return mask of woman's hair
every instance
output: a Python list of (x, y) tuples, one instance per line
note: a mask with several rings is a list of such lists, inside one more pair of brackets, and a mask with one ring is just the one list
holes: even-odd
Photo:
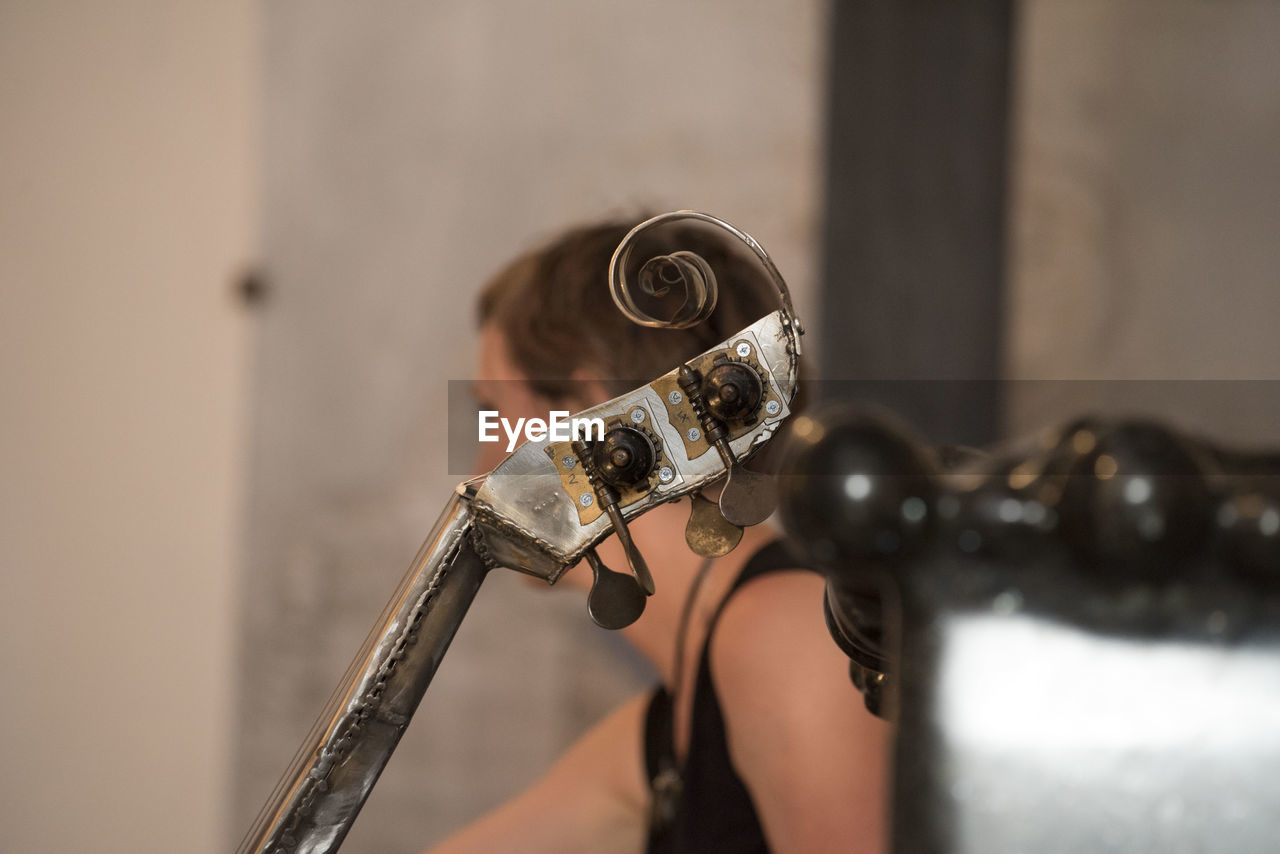
[(658, 252), (692, 251), (705, 258), (716, 274), (720, 292), (717, 306), (707, 321), (687, 329), (658, 329), (636, 325), (616, 307), (609, 292), (608, 271), (612, 254), (627, 233), (642, 220), (599, 223), (575, 228), (548, 243), (518, 257), (486, 284), (478, 301), (479, 324), (492, 324), (505, 336), (509, 357), (538, 393), (557, 401), (573, 394), (571, 375), (584, 369), (599, 377), (609, 394), (618, 395), (655, 378), (717, 344), (778, 307), (778, 295), (763, 273), (725, 238), (711, 237), (704, 229), (669, 227)]

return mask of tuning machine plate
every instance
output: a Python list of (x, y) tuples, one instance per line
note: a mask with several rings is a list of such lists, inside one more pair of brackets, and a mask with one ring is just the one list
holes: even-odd
[[(760, 399), (747, 418), (725, 423), (728, 441), (732, 442), (751, 431), (761, 421), (785, 418), (790, 413), (786, 403), (769, 379), (769, 375), (759, 361), (760, 348), (754, 336), (748, 334), (732, 340), (728, 347), (702, 354), (689, 362), (688, 366), (702, 377), (707, 377), (718, 365), (729, 364), (742, 365), (756, 376), (760, 383)], [(663, 402), (667, 419), (681, 439), (687, 459), (696, 460), (715, 446), (707, 439), (699, 416), (687, 394), (680, 386), (676, 374), (667, 374), (649, 385)]]
[[(608, 418), (605, 423), (606, 435), (622, 427), (644, 436), (644, 449), (652, 454), (652, 462), (645, 477), (634, 483), (620, 482), (617, 487), (619, 507), (626, 507), (643, 498), (658, 487), (678, 486), (678, 473), (664, 451), (664, 444), (660, 436), (650, 428), (651, 417), (644, 406), (633, 406), (625, 415)], [(606, 513), (572, 442), (551, 442), (543, 450), (554, 464), (564, 490), (572, 499), (581, 525), (587, 526)]]

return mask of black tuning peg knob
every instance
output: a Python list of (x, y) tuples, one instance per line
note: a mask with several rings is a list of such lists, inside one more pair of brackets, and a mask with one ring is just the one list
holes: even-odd
[(601, 441), (595, 442), (590, 450), (594, 469), (602, 480), (617, 488), (632, 486), (645, 480), (652, 472), (656, 457), (656, 451), (650, 439), (641, 431), (631, 427), (621, 426), (608, 431)]
[[(737, 461), (728, 441), (728, 431), (724, 422), (711, 411), (704, 393), (704, 381), (700, 373), (687, 365), (682, 365), (677, 374), (677, 383), (686, 396), (700, 421), (703, 435), (716, 449), (725, 467), (727, 475), (719, 500), (720, 511), (729, 523), (742, 527), (758, 524), (770, 516), (777, 504), (776, 486), (773, 477), (748, 470)], [(727, 380), (715, 389), (719, 395), (731, 384)]]
[[(635, 545), (619, 507), (620, 495), (614, 485), (603, 478), (601, 472), (596, 466), (594, 448), (590, 452), (582, 441), (573, 441), (572, 447), (575, 454), (582, 463), (584, 470), (600, 504), (612, 524), (613, 530), (623, 548), (633, 575), (645, 594), (652, 595), (656, 588), (650, 571), (643, 557)], [(621, 447), (617, 446), (610, 455)], [(623, 430), (630, 428), (617, 428)]]
[(764, 395), (763, 383), (757, 373), (747, 365), (725, 361), (714, 365), (708, 370), (702, 385), (702, 391), (708, 410), (720, 420), (728, 422), (740, 421), (754, 414), (758, 408)]
[(585, 555), (593, 574), (593, 583), (588, 596), (588, 612), (594, 622), (606, 629), (618, 630), (634, 623), (643, 614), (647, 596), (633, 576), (613, 571), (602, 562), (595, 550), (591, 549)]

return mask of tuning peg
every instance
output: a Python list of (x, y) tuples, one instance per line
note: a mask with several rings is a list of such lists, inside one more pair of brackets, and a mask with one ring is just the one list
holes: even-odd
[(601, 506), (610, 519), (614, 532), (623, 548), (630, 568), (637, 582), (646, 595), (653, 595), (656, 589), (649, 569), (643, 557), (635, 545), (619, 507), (620, 494), (610, 483), (603, 479), (592, 454), (581, 441), (576, 441), (571, 444), (575, 454), (581, 462), (585, 473), (595, 492)]
[(634, 577), (612, 570), (603, 563), (595, 550), (586, 551), (585, 557), (593, 572), (593, 582), (588, 597), (588, 611), (593, 621), (605, 629), (618, 630), (634, 623), (642, 614), (646, 604), (646, 595)]
[(606, 490), (613, 494), (613, 501), (608, 501), (602, 497), (601, 501), (613, 525), (615, 534), (623, 547), (631, 570), (637, 582), (646, 595), (653, 595), (656, 589), (651, 573), (643, 557), (635, 545), (617, 504), (617, 492), (606, 486)]
[(745, 527), (761, 523), (772, 514), (777, 504), (777, 491), (775, 479), (771, 476), (749, 470), (733, 460), (728, 466), (728, 476), (720, 496), (719, 507), (726, 520), (733, 524)]
[(716, 504), (703, 496), (698, 491), (691, 495), (692, 507), (685, 534), (687, 543), (693, 552), (703, 557), (721, 557), (732, 551), (740, 543), (743, 533), (743, 529), (727, 520)]
[[(720, 512), (729, 523), (742, 527), (758, 524), (770, 516), (777, 505), (776, 486), (772, 477), (748, 470), (737, 461), (728, 442), (728, 431), (723, 421), (712, 411), (703, 392), (703, 380), (699, 372), (687, 365), (682, 365), (677, 374), (677, 383), (685, 394), (701, 423), (703, 435), (716, 449), (726, 469), (727, 477), (719, 499)], [(721, 399), (726, 389), (737, 387), (723, 382), (715, 390)], [(744, 398), (735, 394), (735, 402)]]

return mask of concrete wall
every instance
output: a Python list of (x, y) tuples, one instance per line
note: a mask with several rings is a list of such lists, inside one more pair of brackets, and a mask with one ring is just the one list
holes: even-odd
[(0, 788), (0, 850), (7, 852), (121, 851), (211, 853), (228, 850), (233, 688), (247, 320), (234, 297), (234, 281), (254, 250), (257, 5), (246, 0), (196, 5), (134, 0), (119, 3), (9, 2), (0, 5), (0, 404), (0, 673), (5, 689), (0, 718), (5, 743)]
[(1164, 415), (1187, 427), (1240, 442), (1280, 445), (1280, 191), (1280, 104), (1275, 47), (1280, 36), (1280, 5), (1272, 3), (1139, 0), (1030, 0), (1022, 5), (1014, 129), (1008, 375), (1019, 381), (1010, 387), (1010, 428), (1019, 433), (1087, 409)]
[[(645, 3), (562, 0), (533, 4), (446, 2), (360, 6), (277, 1), (266, 6), (265, 273), (271, 288), (257, 327), (253, 482), (247, 576), (237, 814), (247, 824), (338, 679), (459, 477), (445, 471), (447, 380), (471, 377), (474, 363), (473, 297), (482, 281), (515, 252), (572, 224), (605, 214), (687, 207), (715, 212), (756, 235), (792, 282), (801, 312), (809, 309), (818, 202), (824, 19), (822, 3), (661, 2)], [(651, 677), (615, 638), (590, 624), (581, 595), (530, 589), (512, 576), (488, 580), (418, 715), (343, 850), (413, 851), (525, 786), (579, 731)]]

